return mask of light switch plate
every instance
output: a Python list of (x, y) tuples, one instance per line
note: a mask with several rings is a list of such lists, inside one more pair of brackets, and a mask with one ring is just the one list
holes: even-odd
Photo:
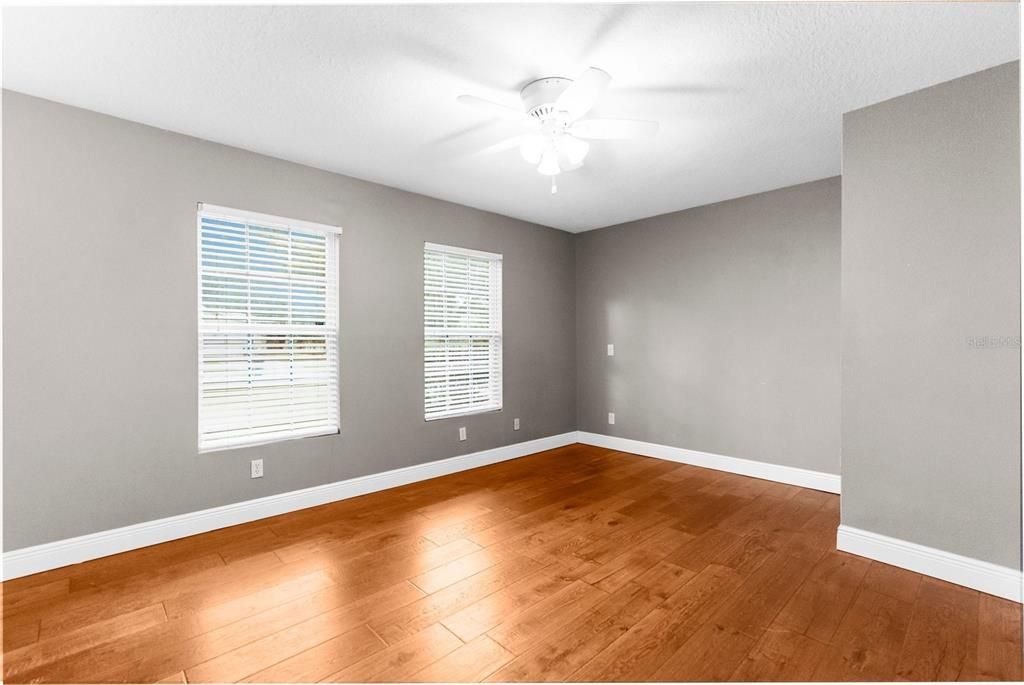
[(614, 356), (614, 344), (608, 344), (607, 347), (607, 355), (610, 356)]
[(460, 427), (459, 430), (459, 439), (460, 441), (464, 441), (468, 438), (467, 437), (466, 427)]

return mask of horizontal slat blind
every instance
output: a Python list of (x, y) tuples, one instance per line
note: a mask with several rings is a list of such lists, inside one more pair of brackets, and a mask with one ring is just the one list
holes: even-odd
[(266, 225), (254, 222), (243, 213), (233, 216), (221, 207), (214, 212), (199, 210), (199, 449), (205, 451), (339, 432), (338, 387), (337, 235), (332, 232), (289, 227), (285, 219)]
[(502, 409), (502, 260), (500, 255), (427, 244), (424, 251), (424, 324), (425, 418), (429, 420)]

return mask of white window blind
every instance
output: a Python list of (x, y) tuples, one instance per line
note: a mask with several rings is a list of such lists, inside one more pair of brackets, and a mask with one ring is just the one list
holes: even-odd
[(430, 420), (502, 409), (502, 255), (426, 243), (424, 253), (424, 319), (425, 419)]
[(198, 213), (199, 259), (199, 450), (206, 451), (339, 432), (339, 416), (337, 336), (338, 332), (338, 228), (201, 204)]

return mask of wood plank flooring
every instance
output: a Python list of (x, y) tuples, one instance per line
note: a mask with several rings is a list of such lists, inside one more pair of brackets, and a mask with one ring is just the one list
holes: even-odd
[(668, 680), (1021, 680), (1021, 605), (834, 550), (838, 496), (579, 444), (549, 452), (10, 581), (3, 585), (3, 672), (6, 682), (619, 681)]

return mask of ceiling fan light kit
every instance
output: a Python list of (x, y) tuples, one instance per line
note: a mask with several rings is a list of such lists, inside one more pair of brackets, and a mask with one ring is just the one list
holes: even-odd
[(551, 194), (558, 192), (555, 177), (561, 173), (581, 167), (590, 149), (590, 145), (585, 139), (623, 140), (654, 135), (658, 128), (658, 122), (620, 119), (596, 119), (580, 120), (600, 99), (611, 80), (610, 74), (592, 66), (575, 80), (563, 77), (546, 77), (530, 81), (519, 93), (523, 109), (519, 110), (470, 95), (459, 96), (458, 101), (466, 105), (487, 110), (504, 118), (517, 120), (532, 131), (491, 146), (486, 150), (495, 152), (518, 146), (522, 159), (534, 166), (540, 175), (552, 177)]

